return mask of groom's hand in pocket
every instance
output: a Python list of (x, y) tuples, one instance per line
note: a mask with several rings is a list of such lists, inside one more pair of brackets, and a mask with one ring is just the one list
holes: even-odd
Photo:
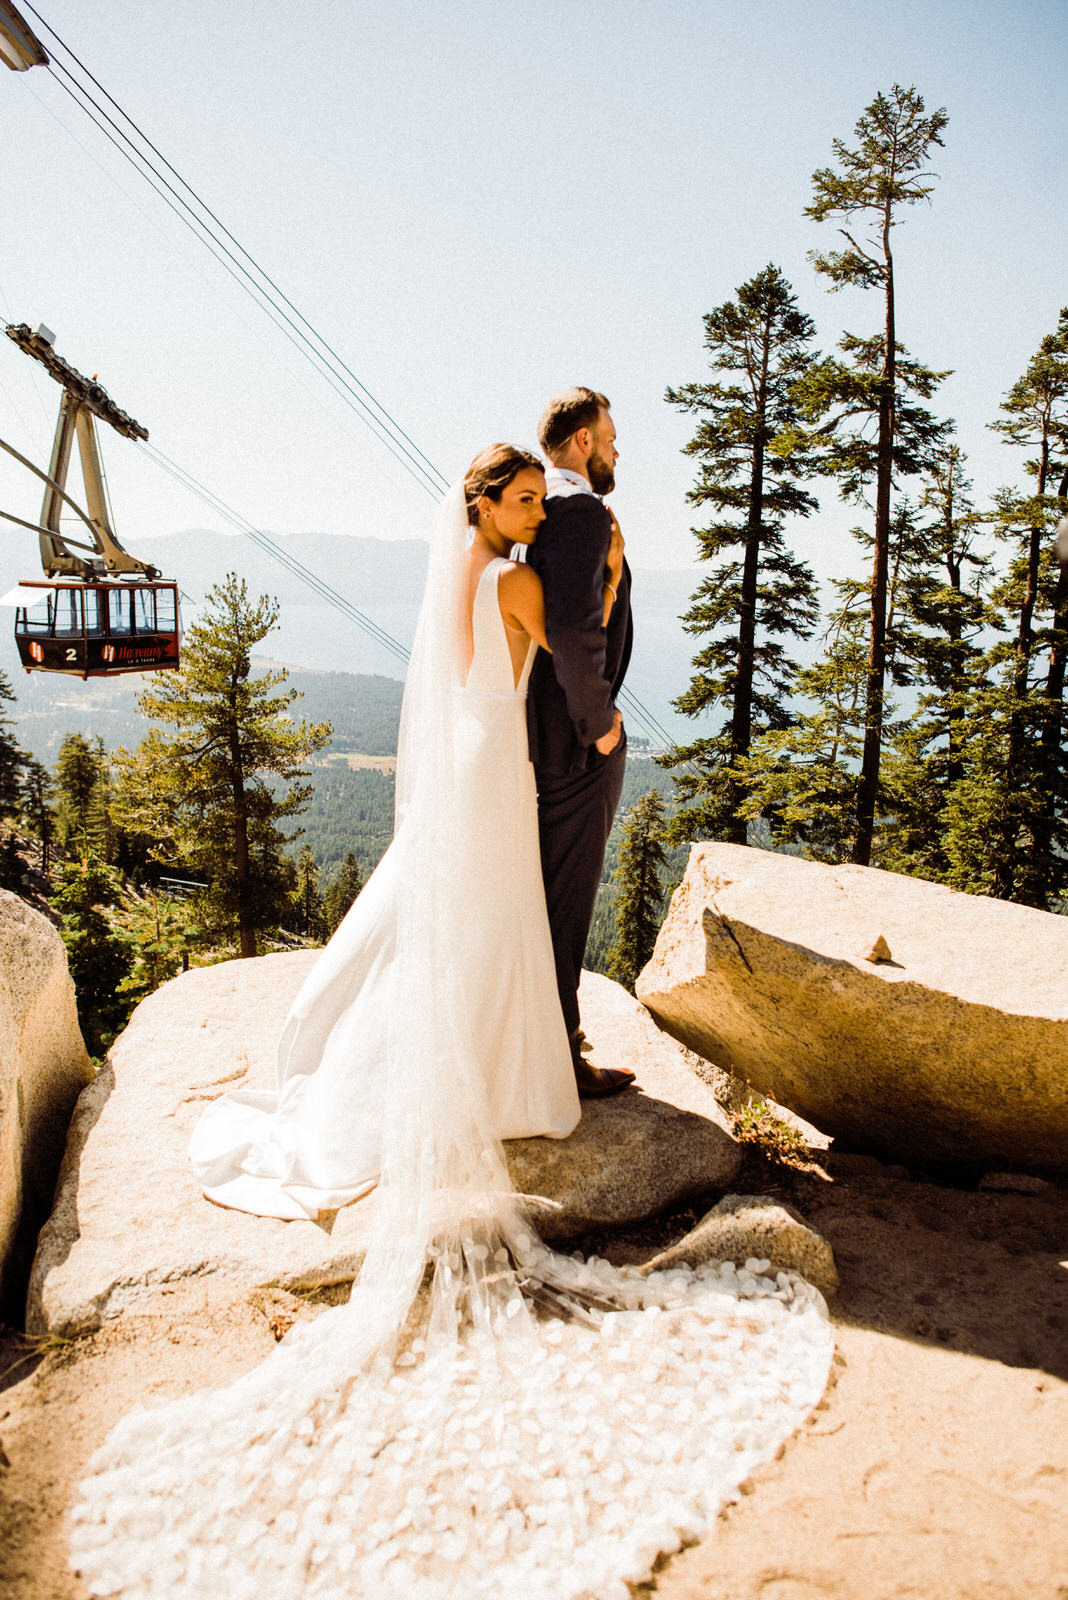
[(622, 712), (617, 708), (614, 713), (613, 725), (608, 732), (595, 741), (595, 747), (600, 754), (604, 756), (611, 754), (618, 745), (622, 736)]

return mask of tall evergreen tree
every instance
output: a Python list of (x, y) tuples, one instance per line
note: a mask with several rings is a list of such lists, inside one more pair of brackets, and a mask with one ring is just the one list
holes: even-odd
[(0, 839), (0, 886), (16, 893), (22, 888), (24, 869), (18, 836), (14, 825), (20, 809), (23, 775), (29, 758), (19, 745), (5, 708), (5, 703), (14, 703), (16, 697), (5, 674), (0, 670), (0, 818), (9, 825)]
[[(933, 189), (926, 163), (948, 122), (944, 107), (928, 116), (917, 90), (894, 85), (889, 95), (879, 93), (856, 122), (854, 148), (837, 138), (832, 145), (837, 166), (821, 168), (813, 174), (813, 201), (805, 213), (816, 221), (837, 220), (847, 248), (811, 255), (815, 266), (836, 290), (847, 286), (879, 290), (883, 301), (883, 330), (869, 339), (847, 334), (839, 345), (847, 361), (828, 360), (813, 373), (804, 398), (808, 417), (819, 425), (829, 444), (824, 468), (841, 476), (843, 497), (860, 499), (870, 484), (874, 500), (874, 526), (870, 605), (869, 655), (865, 689), (865, 727), (852, 860), (866, 865), (870, 858), (879, 780), (886, 673), (886, 626), (892, 483), (896, 474), (919, 471), (927, 451), (940, 443), (942, 429), (922, 407), (908, 404), (907, 397), (929, 398), (941, 376), (908, 360), (897, 340), (895, 265), (890, 239), (902, 208), (929, 197)], [(857, 238), (863, 227), (870, 227), (873, 236)]]
[(660, 875), (667, 865), (662, 843), (665, 817), (664, 801), (658, 790), (652, 788), (631, 807), (624, 826), (615, 881), (617, 886), (615, 899), (616, 935), (609, 957), (607, 975), (632, 991), (638, 975), (651, 956), (660, 926), (664, 891)]
[(15, 703), (16, 697), (6, 673), (0, 670), (0, 817), (9, 818), (19, 810), (23, 772), (28, 758), (18, 741), (6, 708)]
[(1030, 493), (1001, 492), (998, 497), (1000, 531), (1012, 551), (1008, 580), (1000, 594), (1013, 619), (1014, 643), (1004, 679), (1009, 702), (1006, 713), (1005, 804), (1002, 815), (1003, 841), (994, 878), (995, 894), (1044, 906), (1062, 876), (1058, 861), (1068, 843), (1066, 776), (1063, 750), (1065, 667), (1068, 650), (1068, 570), (1057, 573), (1048, 543), (1062, 506), (1052, 489), (1068, 464), (1068, 310), (1061, 310), (1056, 330), (1044, 338), (1021, 378), (1012, 386), (1002, 406), (1002, 417), (991, 426), (1010, 443), (1034, 453), (1023, 464), (1033, 486)]
[(107, 759), (101, 741), (92, 742), (82, 733), (70, 733), (65, 736), (60, 746), (55, 769), (55, 786), (57, 798), (57, 836), (61, 845), (83, 855), (91, 848), (106, 856), (106, 805), (104, 796)]
[(715, 564), (700, 584), (682, 621), (687, 632), (706, 641), (694, 659), (694, 677), (674, 706), (690, 718), (726, 713), (721, 729), (675, 751), (665, 765), (682, 766), (675, 779), (679, 799), (687, 804), (675, 814), (670, 830), (673, 841), (711, 836), (745, 844), (747, 827), (738, 810), (746, 798), (736, 764), (747, 755), (754, 732), (787, 724), (786, 705), (797, 669), (780, 642), (784, 637), (808, 637), (819, 613), (812, 571), (786, 549), (781, 531), (787, 515), (807, 516), (817, 504), (797, 481), (802, 465), (797, 455), (788, 460), (774, 450), (773, 439), (796, 426), (795, 385), (811, 363), (814, 328), (778, 267), (770, 264), (738, 289), (736, 297), (704, 316), (705, 343), (715, 380), (667, 389), (666, 402), (700, 419), (685, 452), (700, 461), (696, 484), (686, 497), (691, 505), (711, 507), (713, 521), (694, 532), (703, 561)]
[[(856, 835), (856, 813), (864, 739), (870, 627), (870, 590), (862, 579), (846, 578), (833, 581), (837, 601), (824, 637), (826, 651), (818, 662), (798, 674), (797, 689), (808, 702), (786, 729), (769, 731), (758, 738), (741, 770), (751, 790), (743, 812), (747, 817), (763, 816), (782, 841), (804, 843), (819, 860), (839, 862), (850, 858)], [(916, 682), (909, 653), (911, 634), (907, 598), (916, 573), (931, 566), (927, 537), (918, 508), (902, 496), (891, 519), (887, 555), (885, 667), (893, 681), (906, 687)], [(911, 725), (893, 723), (894, 702), (884, 690), (881, 713), (884, 729), (893, 737)], [(873, 535), (860, 525), (851, 532), (867, 555), (872, 551)], [(879, 864), (883, 865), (888, 836), (884, 826), (875, 838)], [(879, 807), (884, 808), (882, 775), (877, 796)]]
[(55, 813), (52, 803), (54, 788), (52, 777), (45, 766), (32, 756), (25, 761), (22, 784), (22, 813), (25, 825), (37, 836), (41, 847), (41, 872), (47, 877), (50, 870), (50, 849), (55, 827)]
[(314, 855), (308, 845), (304, 844), (299, 851), (296, 864), (296, 884), (293, 894), (293, 920), (297, 932), (307, 938), (321, 941), (326, 935), (326, 922), (323, 898), (319, 888), (319, 876)]
[(892, 590), (888, 633), (892, 648), (890, 667), (895, 682), (919, 692), (916, 713), (893, 729), (881, 770), (880, 795), (886, 814), (878, 833), (879, 865), (946, 882), (953, 875), (946, 849), (947, 803), (965, 774), (969, 739), (968, 706), (983, 678), (984, 638), (999, 623), (985, 593), (992, 558), (976, 544), (986, 519), (973, 505), (961, 450), (953, 443), (940, 450), (928, 470), (913, 532)]
[(824, 650), (817, 663), (797, 673), (796, 687), (804, 706), (785, 728), (766, 730), (754, 739), (749, 755), (739, 760), (739, 776), (747, 794), (740, 811), (745, 819), (765, 818), (776, 838), (785, 843), (803, 843), (812, 858), (831, 863), (847, 859), (855, 832), (856, 800), (864, 722), (863, 693), (866, 669), (865, 616), (856, 604), (857, 586), (850, 580), (838, 580), (835, 612), (824, 634)]
[(350, 850), (346, 855), (336, 876), (327, 887), (324, 903), (324, 917), (327, 937), (332, 936), (361, 891), (363, 884), (360, 866), (355, 854)]
[(66, 864), (60, 870), (58, 887), (51, 901), (62, 916), (60, 933), (67, 950), (68, 965), (76, 994), (79, 1022), (89, 1053), (95, 1055), (106, 1049), (128, 1014), (131, 1001), (120, 991), (132, 964), (132, 951), (113, 923), (108, 911), (122, 902), (122, 884), (119, 875), (96, 855), (90, 854), (83, 859)]
[(241, 957), (257, 955), (257, 933), (279, 925), (289, 908), (294, 876), (278, 823), (299, 813), (310, 796), (305, 761), (330, 740), (330, 724), (295, 723), (288, 712), (298, 692), (285, 689), (285, 670), (251, 675), (251, 650), (269, 634), (277, 620), (277, 604), (265, 595), (251, 602), (245, 582), (232, 574), (208, 593), (202, 615), (186, 634), (183, 668), (140, 696), (139, 707), (148, 717), (175, 730), (170, 736), (155, 727), (134, 753), (119, 751), (116, 809), (121, 825), (167, 844), (180, 862), (211, 880), (196, 909), (208, 935), (237, 939)]

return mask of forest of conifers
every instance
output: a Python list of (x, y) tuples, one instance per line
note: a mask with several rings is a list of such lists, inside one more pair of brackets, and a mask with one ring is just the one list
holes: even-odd
[[(704, 318), (709, 379), (667, 390), (668, 402), (696, 420), (688, 450), (699, 469), (689, 501), (710, 517), (695, 533), (707, 572), (682, 623), (696, 638), (695, 674), (677, 706), (705, 723), (673, 760), (685, 806), (668, 827), (669, 838), (720, 837), (742, 843), (754, 818), (818, 859), (880, 866), (1048, 909), (1059, 909), (1068, 881), (1063, 704), (1068, 633), (1068, 574), (1054, 560), (1053, 535), (1068, 495), (1068, 310), (1051, 309), (1050, 330), (1022, 364), (990, 426), (1005, 440), (1007, 485), (984, 504), (972, 497), (965, 448), (936, 402), (944, 377), (907, 348), (899, 314), (894, 235), (916, 202), (936, 199), (930, 161), (949, 121), (943, 109), (929, 113), (915, 90), (896, 87), (867, 106), (850, 139), (833, 142), (834, 164), (815, 172), (807, 215), (827, 228), (827, 246), (810, 259), (827, 287), (860, 289), (872, 304), (867, 328), (843, 332), (833, 355), (816, 351), (814, 326), (779, 267), (767, 264)], [(821, 617), (815, 575), (791, 548), (790, 533), (820, 510), (817, 489), (856, 507), (857, 568), (835, 581), (833, 604)], [(822, 647), (814, 665), (798, 666), (796, 645), (816, 636)]]

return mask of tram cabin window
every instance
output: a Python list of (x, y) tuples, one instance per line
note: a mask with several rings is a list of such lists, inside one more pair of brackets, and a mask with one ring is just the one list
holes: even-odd
[(138, 634), (153, 634), (157, 631), (156, 614), (156, 594), (152, 588), (138, 588), (133, 591), (135, 630)]
[(52, 632), (53, 596), (50, 592), (33, 605), (18, 612), (18, 625), (21, 632), (48, 634)]
[(177, 631), (176, 602), (175, 591), (168, 587), (162, 587), (155, 592), (158, 631), (165, 633)]
[(133, 633), (132, 593), (126, 590), (116, 588), (108, 590), (108, 630), (111, 636)]
[(54, 590), (54, 634), (59, 635), (81, 635), (83, 630), (82, 594), (81, 590), (65, 587)]

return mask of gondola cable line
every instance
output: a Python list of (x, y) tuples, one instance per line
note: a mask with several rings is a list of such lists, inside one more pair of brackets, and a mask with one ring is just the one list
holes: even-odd
[(343, 595), (287, 551), (268, 534), (256, 526), (156, 447), (143, 443), (138, 446), (143, 453), (192, 493), (333, 607), (353, 622), (405, 666), (411, 654), (405, 646), (363, 613)]
[[(200, 208), (201, 216), (68, 67), (58, 60), (48, 63), (51, 75), (198, 240), (362, 420), (405, 470), (437, 499), (448, 486), (446, 479), (297, 307), (72, 50), (32, 5), (26, 5), (63, 51)], [(407, 661), (409, 652), (306, 568), (297, 573), (291, 558), (275, 546), (269, 552), (333, 605), (376, 637), (400, 660)], [(631, 716), (665, 749), (675, 748), (673, 739), (630, 689), (624, 686), (619, 697)], [(240, 529), (266, 549), (268, 537), (250, 524)], [(243, 520), (218, 500), (217, 509), (240, 526)], [(220, 231), (254, 270), (250, 271), (219, 236)], [(70, 85), (55, 74), (58, 68)]]
[[(440, 484), (391, 437), (363, 401), (333, 369), (296, 325), (238, 263), (231, 265), (224, 257), (231, 254), (218, 244), (207, 231), (201, 233), (196, 230), (203, 226), (195, 216), (192, 221), (180, 215), (177, 208), (108, 132), (102, 128), (106, 136), (143, 177), (199, 242), (203, 244), (220, 265), (297, 350), (330, 385), (346, 405), (353, 411), (420, 487), (438, 499), (443, 491)], [(242, 283), (242, 274), (248, 281)]]
[[(48, 64), (52, 78), (94, 124), (237, 283), (284, 333), (301, 353), (343, 398), (416, 481), (436, 498), (449, 487), (445, 477), (337, 353), (180, 174), (33, 7), (27, 6), (81, 71), (99, 89), (121, 117), (170, 172), (204, 215), (200, 214), (69, 69), (59, 59)], [(243, 264), (235, 250), (253, 270)]]
[[(413, 460), (407, 459), (408, 452), (396, 447), (396, 442), (379, 424), (362, 401), (328, 364), (318, 351), (305, 347), (310, 343), (254, 281), (243, 282), (234, 267), (225, 260), (216, 240), (196, 230), (204, 225), (196, 218), (196, 226), (180, 213), (177, 208), (143, 167), (139, 165), (67, 86), (57, 79), (59, 85), (89, 117), (189, 231), (228, 274), (258, 309), (262, 311), (320, 376), (324, 377), (334, 391), (369, 428), (376, 438), (420, 486), (436, 498), (442, 493), (439, 484)], [(49, 106), (28, 88), (32, 96), (95, 162), (96, 158)], [(116, 181), (106, 168), (97, 162), (112, 181)], [(116, 186), (136, 205), (121, 185)], [(288, 330), (284, 325), (285, 320), (291, 322)]]

